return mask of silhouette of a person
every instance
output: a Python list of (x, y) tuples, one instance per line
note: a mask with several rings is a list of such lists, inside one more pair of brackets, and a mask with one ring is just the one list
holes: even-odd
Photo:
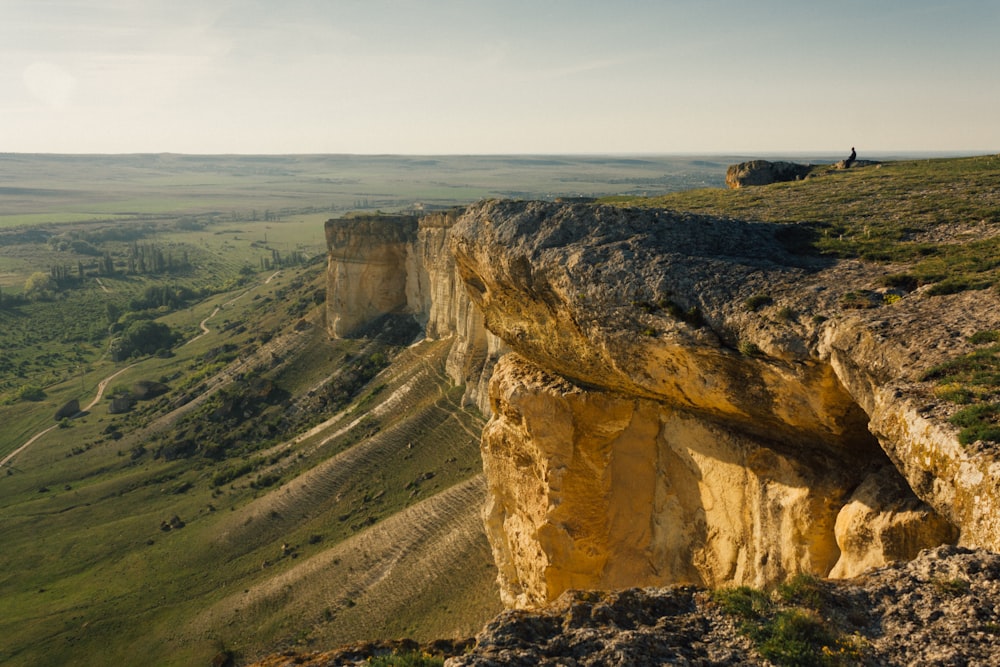
[(850, 168), (856, 159), (856, 152), (854, 147), (852, 147), (850, 155), (845, 162), (845, 167)]

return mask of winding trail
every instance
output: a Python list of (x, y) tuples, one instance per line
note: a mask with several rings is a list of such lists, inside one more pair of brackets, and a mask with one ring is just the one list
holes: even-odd
[(97, 388), (97, 393), (95, 397), (81, 412), (87, 412), (100, 402), (106, 389), (108, 384), (117, 376), (135, 366), (139, 362), (137, 362), (118, 370), (116, 372), (100, 381)]
[[(185, 342), (184, 345), (189, 345), (207, 334), (211, 333), (211, 329), (207, 325), (209, 321), (213, 318), (225, 307), (231, 305), (254, 288), (248, 288), (232, 299), (220, 305), (215, 307), (211, 313), (199, 323), (201, 333)], [(270, 275), (263, 284), (268, 284), (282, 272), (279, 270)]]
[[(97, 393), (93, 400), (76, 415), (73, 417), (81, 415), (91, 409), (100, 402), (106, 389), (108, 384), (117, 376), (136, 365), (135, 363), (118, 370), (109, 376), (100, 381), (97, 387)], [(58, 427), (58, 423), (53, 425), (37, 433), (18, 448), (0, 460), (0, 467), (5, 466), (18, 455), (43, 436), (52, 430)]]
[[(97, 387), (97, 393), (93, 400), (74, 417), (78, 416), (90, 410), (100, 402), (109, 383), (116, 377), (140, 362), (136, 362), (117, 371), (100, 381)], [(58, 427), (57, 423), (35, 434), (23, 444), (0, 460), (0, 467), (7, 466), (10, 461), (47, 433)], [(247, 289), (229, 301), (216, 307), (211, 314), (200, 322), (201, 333), (184, 344), (189, 344), (212, 332), (207, 325), (209, 320), (216, 316), (221, 309), (232, 304), (251, 290)], [(279, 270), (270, 275), (263, 284), (268, 284), (282, 272)], [(105, 292), (110, 292), (98, 278), (98, 283)]]
[(185, 345), (189, 345), (207, 334), (211, 333), (211, 329), (207, 325), (208, 321), (217, 315), (220, 310), (221, 310), (222, 306), (216, 306), (212, 313), (202, 320), (199, 324), (202, 333), (201, 333), (185, 342)]

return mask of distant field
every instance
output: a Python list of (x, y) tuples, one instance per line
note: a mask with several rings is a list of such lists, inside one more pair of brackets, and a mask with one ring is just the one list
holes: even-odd
[(356, 209), (380, 209), (386, 211), (425, 206), (450, 206), (489, 197), (549, 198), (570, 196), (655, 195), (688, 188), (721, 185), (727, 164), (738, 158), (658, 156), (631, 157), (467, 156), (419, 157), (318, 155), (261, 156), (126, 155), (120, 156), (0, 154), (0, 228), (20, 225), (117, 219), (161, 214), (194, 213), (236, 217), (263, 216), (266, 211), (285, 214), (317, 207), (333, 215)]

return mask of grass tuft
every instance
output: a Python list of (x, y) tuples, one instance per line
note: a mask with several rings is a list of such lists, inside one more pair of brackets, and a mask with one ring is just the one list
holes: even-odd
[(375, 667), (438, 667), (444, 664), (445, 659), (418, 652), (411, 652), (409, 653), (394, 653), (390, 655), (380, 656), (369, 658), (366, 664)]

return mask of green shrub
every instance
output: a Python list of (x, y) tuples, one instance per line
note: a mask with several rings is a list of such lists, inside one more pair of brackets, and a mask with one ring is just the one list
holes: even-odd
[(777, 313), (777, 317), (782, 320), (788, 322), (792, 322), (796, 320), (798, 316), (795, 310), (786, 306), (779, 309)]
[(759, 590), (746, 586), (713, 590), (712, 597), (713, 601), (719, 605), (724, 613), (749, 621), (757, 620), (771, 610), (771, 603), (766, 594)]
[(991, 442), (1000, 443), (1000, 403), (979, 403), (970, 406), (954, 414), (949, 421), (954, 425), (962, 427), (958, 437), (961, 444), (968, 445), (980, 440)]
[(410, 652), (369, 658), (367, 664), (376, 667), (438, 667), (444, 664), (444, 659), (417, 652)]
[(809, 574), (800, 574), (778, 587), (773, 599), (762, 591), (745, 586), (717, 590), (712, 593), (712, 599), (724, 613), (739, 619), (739, 631), (753, 642), (762, 657), (777, 665), (786, 666), (834, 666), (863, 663), (864, 642), (860, 638), (844, 636), (825, 622), (819, 613), (828, 601), (822, 582)]
[(788, 581), (778, 586), (778, 593), (782, 600), (791, 603), (804, 605), (813, 609), (819, 609), (827, 598), (821, 580), (811, 574), (799, 573)]
[(767, 306), (773, 304), (773, 298), (769, 295), (760, 293), (750, 297), (744, 301), (744, 305), (751, 311), (756, 312), (762, 308)]
[(907, 292), (913, 292), (919, 285), (919, 281), (917, 277), (910, 274), (892, 274), (884, 276), (881, 280), (882, 285), (886, 287), (903, 290)]
[(953, 403), (965, 405), (972, 403), (977, 398), (977, 394), (968, 388), (956, 383), (945, 383), (935, 388), (934, 392), (935, 396)]
[(996, 342), (1000, 342), (1000, 331), (990, 330), (979, 331), (969, 337), (969, 342), (975, 345), (979, 345)]
[(763, 657), (779, 665), (808, 667), (837, 664), (827, 651), (838, 643), (835, 634), (829, 630), (815, 612), (792, 609), (780, 611), (766, 624), (760, 628), (759, 635), (751, 638), (758, 642), (758, 649)]
[(19, 400), (33, 401), (35, 402), (44, 400), (47, 396), (44, 390), (40, 387), (33, 385), (25, 385), (18, 390), (16, 395)]

